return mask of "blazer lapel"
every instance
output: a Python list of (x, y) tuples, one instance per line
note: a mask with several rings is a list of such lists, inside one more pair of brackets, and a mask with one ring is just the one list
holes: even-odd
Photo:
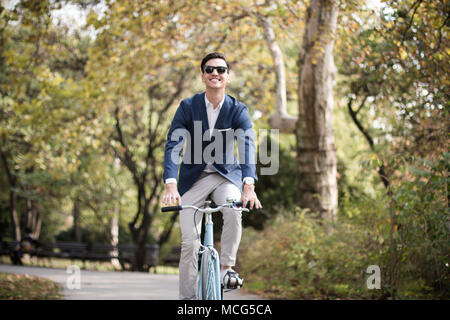
[(209, 126), (207, 114), (205, 100), (205, 94), (207, 93), (202, 93), (204, 94), (200, 94), (199, 96), (200, 102), (199, 100), (198, 105), (200, 108), (200, 117), (202, 121), (202, 126), (203, 130), (202, 133), (203, 133), (209, 129)]

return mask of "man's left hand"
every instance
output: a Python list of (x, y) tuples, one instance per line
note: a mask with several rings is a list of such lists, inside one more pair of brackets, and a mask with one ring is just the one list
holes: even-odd
[(249, 207), (251, 211), (254, 207), (256, 209), (260, 209), (263, 207), (262, 206), (254, 190), (255, 187), (254, 184), (244, 184), (243, 192), (241, 198), (242, 203), (243, 201), (243, 208), (247, 207), (247, 203), (251, 203)]

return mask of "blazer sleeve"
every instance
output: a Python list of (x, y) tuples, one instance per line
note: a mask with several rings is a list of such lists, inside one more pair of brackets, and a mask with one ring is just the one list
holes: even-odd
[(186, 140), (186, 136), (188, 133), (186, 125), (187, 121), (184, 103), (182, 101), (175, 114), (168, 132), (167, 139), (165, 147), (164, 162), (164, 182), (169, 178), (178, 179), (178, 172), (184, 145)]
[(243, 104), (242, 110), (238, 114), (235, 121), (236, 125), (236, 129), (235, 131), (238, 148), (239, 161), (241, 168), (243, 178), (248, 177), (252, 177), (256, 181), (258, 180), (256, 172), (256, 153), (255, 136), (252, 123), (248, 111), (247, 107)]

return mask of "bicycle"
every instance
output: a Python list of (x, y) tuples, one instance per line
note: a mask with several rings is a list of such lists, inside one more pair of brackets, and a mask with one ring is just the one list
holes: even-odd
[[(195, 223), (195, 213), (200, 212), (205, 213), (205, 232), (203, 245), (200, 238), (200, 248), (201, 260), (197, 295), (200, 300), (223, 300), (223, 287), (220, 278), (220, 268), (219, 255), (217, 251), (214, 247), (213, 238), (213, 230), (212, 213), (218, 212), (223, 208), (230, 208), (237, 211), (242, 211), (249, 212), (249, 208), (242, 208), (242, 202), (238, 202), (233, 199), (227, 199), (227, 203), (211, 207), (211, 201), (205, 201), (205, 207), (199, 207), (188, 205), (162, 207), (160, 211), (165, 212), (178, 211), (189, 208), (196, 210), (194, 214), (194, 225)], [(236, 282), (230, 284), (237, 289), (241, 287), (243, 283), (234, 283)]]

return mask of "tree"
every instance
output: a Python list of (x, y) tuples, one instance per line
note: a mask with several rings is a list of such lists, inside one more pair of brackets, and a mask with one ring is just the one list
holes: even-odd
[(335, 221), (337, 213), (337, 191), (336, 168), (337, 162), (332, 123), (332, 119), (334, 104), (333, 80), (335, 69), (333, 58), (334, 36), (338, 14), (338, 5), (331, 1), (317, 1), (311, 1), (307, 12), (306, 27), (303, 38), (302, 49), (299, 55), (299, 122), (297, 128), (297, 151), (299, 174), (299, 189), (300, 205), (319, 213), (322, 218)]
[[(131, 175), (136, 193), (136, 212), (129, 226), (133, 241), (137, 246), (133, 270), (144, 270), (145, 246), (148, 242), (151, 228), (158, 216), (159, 200), (162, 189), (163, 148), (166, 140), (166, 130), (170, 123), (169, 113), (178, 102), (187, 86), (191, 84), (198, 69), (193, 65), (192, 60), (198, 61), (206, 49), (217, 50), (222, 44), (222, 39), (204, 23), (209, 14), (190, 1), (173, 3), (166, 1), (147, 3), (120, 1), (108, 4), (107, 14), (100, 19), (92, 12), (88, 19), (90, 24), (99, 30), (95, 45), (90, 54), (90, 60), (87, 68), (89, 79), (100, 90), (93, 92), (92, 98), (103, 111), (111, 126), (108, 134), (112, 140), (110, 145), (114, 153)], [(161, 231), (151, 233), (152, 241), (161, 244), (168, 239), (177, 215), (158, 217), (167, 222)]]
[(347, 107), (350, 117), (368, 144), (372, 153), (370, 163), (377, 173), (384, 188), (380, 193), (386, 195), (387, 201), (386, 216), (388, 220), (389, 240), (386, 252), (385, 273), (386, 285), (385, 296), (395, 297), (403, 279), (421, 279), (418, 287), (429, 286), (444, 295), (448, 292), (444, 283), (446, 278), (445, 254), (448, 250), (448, 240), (444, 234), (448, 233), (448, 191), (444, 181), (448, 175), (448, 130), (450, 119), (445, 106), (448, 102), (448, 52), (444, 50), (449, 41), (445, 36), (448, 32), (448, 5), (441, 1), (404, 1), (384, 1), (379, 12), (365, 12), (354, 19), (349, 18), (343, 30), (339, 46), (340, 72), (343, 76), (340, 88), (347, 101)]
[[(1, 167), (8, 177), (9, 185), (12, 238), (20, 241), (20, 225), (31, 228), (35, 236), (39, 237), (41, 228), (52, 222), (49, 216), (56, 206), (61, 210), (61, 204), (54, 200), (62, 201), (77, 190), (85, 190), (88, 183), (83, 177), (82, 169), (86, 167), (100, 145), (97, 135), (98, 128), (89, 105), (82, 100), (86, 97), (86, 89), (83, 82), (87, 48), (89, 41), (76, 35), (69, 35), (68, 30), (54, 26), (50, 13), (58, 4), (42, 1), (21, 1), (10, 10), (2, 10), (1, 49), (1, 67), (0, 79), (1, 103), (0, 120), (1, 124), (0, 137)], [(22, 214), (16, 211), (18, 205), (24, 208)], [(81, 200), (87, 199), (84, 193)]]
[[(0, 153), (2, 164), (8, 178), (10, 198), (9, 202), (12, 237), (15, 241), (20, 241), (21, 235), (17, 209), (18, 196), (26, 198), (27, 218), (26, 225), (33, 226), (32, 220), (35, 220), (34, 226), (39, 228), (40, 224), (33, 218), (33, 214), (36, 218), (37, 209), (31, 198), (32, 187), (25, 185), (27, 175), (35, 173), (36, 147), (46, 138), (40, 139), (45, 135), (45, 131), (48, 127), (42, 129), (39, 136), (33, 129), (34, 122), (42, 116), (32, 108), (39, 104), (38, 95), (44, 91), (43, 96), (49, 96), (54, 93), (55, 81), (45, 79), (45, 73), (49, 70), (41, 63), (42, 45), (49, 24), (48, 13), (48, 3), (23, 2), (18, 4), (14, 10), (10, 11), (1, 6), (2, 27), (1, 32), (1, 62), (2, 67), (1, 80), (1, 91), (2, 111), (0, 115), (0, 121), (2, 122)], [(20, 20), (19, 28), (12, 28), (10, 22)], [(18, 56), (15, 50), (22, 50), (22, 54)]]
[(276, 108), (271, 120), (271, 124), (285, 132), (295, 133), (297, 138), (298, 180), (298, 200), (301, 207), (308, 208), (317, 213), (324, 219), (335, 220), (337, 213), (337, 182), (336, 177), (337, 163), (332, 124), (332, 118), (334, 103), (333, 94), (333, 81), (336, 71), (333, 58), (334, 39), (338, 14), (338, 4), (332, 1), (311, 1), (306, 10), (306, 23), (300, 51), (298, 58), (298, 102), (299, 114), (298, 119), (287, 114), (283, 56), (276, 41), (270, 17), (258, 15), (275, 67), (277, 87), (275, 103)]

